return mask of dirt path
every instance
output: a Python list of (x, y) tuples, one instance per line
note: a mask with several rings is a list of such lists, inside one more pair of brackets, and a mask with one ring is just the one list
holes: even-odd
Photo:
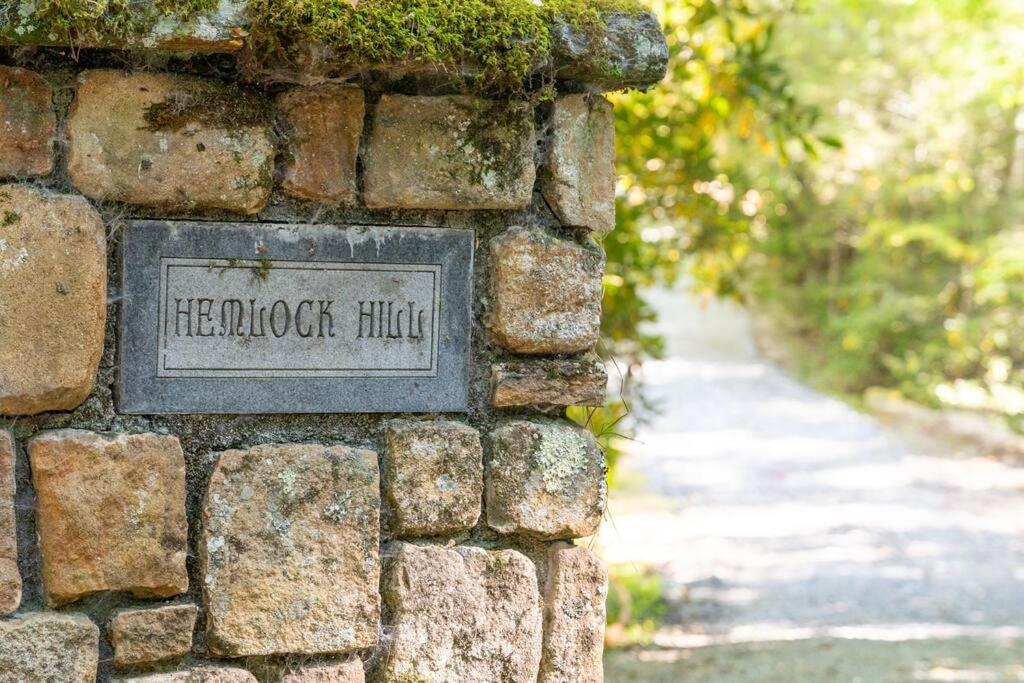
[(627, 488), (611, 497), (611, 520), (600, 538), (605, 556), (611, 564), (634, 562), (658, 567), (667, 580), (673, 601), (672, 626), (657, 635), (658, 645), (682, 647), (717, 642), (757, 641), (828, 636), (891, 639), (963, 636), (1000, 637), (1024, 635), (1024, 470), (981, 458), (913, 445), (846, 405), (808, 389), (757, 353), (745, 314), (735, 306), (717, 303), (701, 308), (686, 294), (659, 293), (655, 298), (668, 344), (668, 358), (645, 367), (648, 390), (662, 412), (641, 430), (622, 467)]

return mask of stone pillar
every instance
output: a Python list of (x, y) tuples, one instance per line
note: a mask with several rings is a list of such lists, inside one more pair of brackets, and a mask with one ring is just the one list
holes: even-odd
[[(601, 404), (607, 375), (594, 349), (599, 337), (605, 256), (599, 240), (614, 226), (614, 138), (612, 108), (601, 90), (652, 84), (664, 66), (663, 42), (648, 14), (609, 20), (603, 43), (561, 24), (549, 28), (555, 46), (544, 73), (558, 85), (552, 101), (525, 87), (503, 95), (474, 89), (473, 69), (441, 77), (437, 64), (289, 63), (253, 70), (244, 47), (251, 28), (223, 4), (219, 14), (161, 24), (146, 38), (79, 29), (78, 45), (106, 48), (139, 47), (142, 53), (94, 52), (81, 62), (46, 48), (54, 33), (0, 29), (0, 670), (17, 680), (248, 681), (601, 681), (605, 569), (575, 541), (597, 531), (606, 505), (605, 456), (593, 434), (565, 418), (566, 406)], [(218, 53), (207, 59), (166, 59), (177, 48)], [(646, 53), (624, 38), (630, 29), (647, 31)]]

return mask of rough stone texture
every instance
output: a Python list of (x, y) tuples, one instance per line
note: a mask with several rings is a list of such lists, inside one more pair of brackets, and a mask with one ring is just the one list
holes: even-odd
[(355, 201), (357, 189), (356, 165), (364, 117), (364, 98), (362, 90), (348, 87), (325, 86), (317, 88), (296, 88), (285, 93), (278, 100), (278, 106), (289, 128), (288, 137), (290, 155), (282, 184), (283, 191), (300, 198), (325, 202), (350, 204)]
[[(221, 209), (254, 215), (266, 204), (271, 191), (274, 150), (267, 124), (248, 122), (260, 104), (225, 86), (197, 78), (155, 73), (133, 73), (100, 70), (83, 73), (68, 121), (69, 150), (68, 173), (73, 183), (84, 194), (95, 199), (119, 201), (177, 211)], [(153, 106), (168, 107), (178, 115), (174, 123), (157, 124), (146, 119)]]
[(152, 609), (135, 609), (119, 611), (112, 618), (110, 624), (110, 636), (114, 650), (114, 662), (117, 668), (179, 659), (187, 655), (191, 649), (193, 633), (197, 617), (197, 607), (191, 604), (160, 606)]
[[(250, 0), (220, 0), (212, 10), (194, 13), (185, 18), (178, 14), (168, 13), (154, 2), (111, 3), (110, 11), (120, 14), (124, 21), (119, 25), (106, 28), (98, 23), (93, 31), (75, 31), (73, 42), (75, 48), (135, 48), (147, 50), (199, 52), (233, 52), (243, 46), (249, 23), (246, 11)], [(40, 18), (48, 11), (52, 14), (54, 7), (45, 3), (29, 2), (20, 4), (20, 11), (11, 13), (4, 17), (7, 21), (0, 23), (0, 45), (32, 45), (68, 47), (69, 41), (65, 31), (57, 30)], [(105, 9), (109, 3), (105, 1), (74, 5), (64, 4), (61, 9), (85, 12)], [(148, 31), (123, 31), (125, 25), (151, 26)]]
[(37, 527), (42, 558), (43, 590), (50, 606), (67, 603), (99, 590), (126, 591), (140, 597), (167, 597), (186, 592), (187, 522), (185, 512), (185, 461), (177, 437), (152, 434), (105, 435), (79, 430), (45, 432), (27, 443), (37, 502)]
[(0, 66), (0, 176), (42, 175), (49, 174), (53, 167), (52, 145), (56, 132), (56, 119), (51, 100), (52, 96), (51, 89), (44, 79), (37, 74), (20, 68)]
[(613, 229), (615, 224), (615, 186), (616, 182), (614, 114), (612, 104), (600, 96), (569, 95), (556, 100), (554, 107), (552, 146), (550, 156), (542, 181), (543, 195), (563, 225), (586, 228), (602, 235)]
[(379, 485), (376, 453), (341, 446), (301, 445), (262, 445), (244, 451), (232, 450), (221, 453), (211, 478), (204, 506), (204, 537), (200, 548), (210, 647), (215, 653), (232, 656), (284, 653), (340, 653), (374, 646), (377, 639), (379, 619)]
[(664, 78), (668, 66), (669, 51), (661, 25), (656, 15), (649, 12), (635, 13), (613, 13), (606, 16), (602, 31), (597, 34), (564, 21), (557, 21), (552, 29), (553, 53), (559, 78), (587, 83), (608, 91), (634, 87), (644, 87), (652, 85)]
[(14, 612), (20, 604), (22, 584), (17, 562), (17, 543), (15, 522), (15, 504), (16, 488), (14, 472), (15, 458), (13, 438), (9, 432), (0, 430), (0, 616)]
[(601, 683), (604, 679), (602, 662), (605, 620), (605, 604), (607, 593), (607, 570), (602, 560), (585, 548), (570, 546), (554, 546), (549, 552), (548, 575), (545, 596), (545, 625), (543, 655), (538, 683)]
[(365, 156), (364, 201), (371, 208), (446, 209), (462, 210), (526, 208), (530, 203), (535, 176), (533, 157), (535, 139), (532, 108), (525, 102), (511, 103), (481, 100), (466, 96), (428, 97), (384, 95), (376, 108), (373, 129)]
[(499, 363), (492, 365), (492, 404), (497, 407), (542, 406), (598, 406), (604, 403), (608, 379), (604, 362), (594, 354), (589, 354), (581, 358), (516, 361)]
[(99, 630), (86, 616), (49, 613), (32, 613), (6, 620), (0, 620), (0, 681), (7, 683), (51, 682), (60, 683), (94, 683), (97, 674)]
[(541, 615), (536, 573), (533, 562), (514, 550), (488, 551), (473, 547), (446, 548), (397, 543), (389, 551), (389, 559), (382, 587), (383, 596), (392, 613), (392, 636), (382, 657), (377, 679), (385, 681), (428, 681), (432, 683), (460, 683), (468, 681), (513, 683), (535, 681), (539, 666), (541, 645)]
[(257, 679), (249, 672), (243, 669), (231, 667), (198, 667), (187, 670), (123, 678), (117, 679), (123, 683), (257, 683)]
[(357, 659), (342, 664), (307, 667), (299, 671), (284, 676), (282, 683), (364, 683), (365, 679), (363, 665), (361, 661)]
[(565, 423), (513, 421), (499, 427), (491, 433), (491, 452), (486, 471), (486, 501), (488, 526), (502, 533), (518, 533), (549, 539), (579, 537), (594, 534), (600, 523), (606, 500), (606, 487), (604, 455), (590, 431)]
[(94, 209), (81, 197), (50, 195), (19, 185), (0, 185), (0, 322), (0, 414), (32, 414), (53, 410), (69, 410), (79, 405), (91, 392), (102, 352), (106, 306), (106, 253), (104, 224)]
[(478, 431), (464, 424), (442, 421), (417, 421), (397, 420), (388, 423), (385, 440), (386, 448), (382, 476), (383, 491), (393, 511), (392, 530), (397, 536), (429, 536), (456, 533), (470, 529), (478, 523), (483, 489), (483, 455)]
[(541, 228), (513, 227), (491, 241), (492, 259), (492, 286), (488, 327), (500, 345), (512, 351), (522, 353), (570, 353), (589, 350), (599, 338), (604, 261), (603, 251), (591, 243), (585, 246), (572, 241), (557, 238)]

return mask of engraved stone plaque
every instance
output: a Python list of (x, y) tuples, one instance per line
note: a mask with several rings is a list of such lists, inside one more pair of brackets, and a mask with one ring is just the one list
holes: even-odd
[(461, 411), (467, 404), (473, 232), (438, 228), (132, 221), (123, 236), (119, 384), (119, 410), (126, 413), (285, 413)]

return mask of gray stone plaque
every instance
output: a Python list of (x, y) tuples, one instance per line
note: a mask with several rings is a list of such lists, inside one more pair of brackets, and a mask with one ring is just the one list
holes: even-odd
[(119, 384), (119, 409), (126, 413), (290, 413), (462, 411), (467, 406), (473, 235), (471, 231), (429, 228), (132, 221), (123, 236)]

